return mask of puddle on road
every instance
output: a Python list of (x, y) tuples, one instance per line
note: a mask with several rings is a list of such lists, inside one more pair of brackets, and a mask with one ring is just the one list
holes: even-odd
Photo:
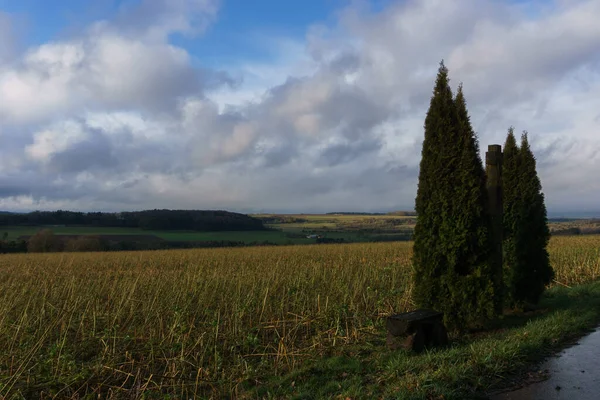
[(578, 341), (579, 344), (564, 350), (556, 357), (551, 358), (540, 366), (540, 370), (548, 370), (550, 378), (544, 381), (532, 384), (516, 391), (504, 393), (493, 396), (490, 400), (551, 400), (558, 399), (581, 400), (600, 400), (600, 328)]

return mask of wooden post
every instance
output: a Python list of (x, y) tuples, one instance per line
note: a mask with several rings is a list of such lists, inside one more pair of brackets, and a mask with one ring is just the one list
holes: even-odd
[(494, 252), (492, 258), (493, 268), (496, 273), (494, 279), (496, 289), (501, 291), (495, 296), (497, 300), (496, 307), (496, 311), (501, 314), (503, 303), (502, 295), (503, 281), (502, 273), (503, 267), (503, 250), (502, 246), (503, 238), (503, 216), (502, 181), (502, 167), (503, 153), (502, 155), (501, 145), (489, 145), (486, 155), (486, 164), (487, 188), (489, 203), (489, 211), (492, 222), (492, 236)]

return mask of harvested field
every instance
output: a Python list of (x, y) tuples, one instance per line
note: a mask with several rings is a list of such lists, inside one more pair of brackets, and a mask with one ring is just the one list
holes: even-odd
[[(253, 397), (252, 385), (282, 376), (298, 374), (321, 357), (351, 354), (357, 355), (339, 365), (339, 375), (355, 369), (359, 373), (361, 362), (369, 362), (355, 346), (378, 349), (374, 354), (381, 354), (385, 341), (384, 316), (412, 309), (410, 277), (411, 242), (331, 245), (106, 253), (23, 254), (0, 256), (0, 349), (0, 397), (21, 392), (27, 399), (60, 392), (62, 397), (90, 395), (127, 399), (134, 393), (162, 393), (177, 397)], [(552, 263), (557, 272), (555, 286), (564, 287), (594, 281), (600, 277), (600, 236), (552, 238), (549, 249)], [(391, 391), (395, 377), (382, 369)], [(572, 332), (573, 320), (565, 320), (564, 332)], [(547, 323), (559, 330), (563, 323), (553, 320)], [(424, 359), (418, 359), (425, 367), (431, 364)], [(541, 332), (555, 332), (544, 327)]]

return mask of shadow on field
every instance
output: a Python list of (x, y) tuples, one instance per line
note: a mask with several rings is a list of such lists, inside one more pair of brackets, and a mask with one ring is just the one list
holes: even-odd
[(506, 310), (502, 318), (489, 322), (483, 330), (474, 331), (466, 337), (470, 338), (479, 335), (488, 335), (524, 326), (534, 321), (545, 318), (549, 315), (555, 312), (573, 309), (579, 307), (587, 301), (598, 302), (600, 305), (600, 294), (590, 288), (590, 285), (583, 285), (570, 288), (556, 287), (546, 292), (541, 300), (539, 305), (526, 310)]

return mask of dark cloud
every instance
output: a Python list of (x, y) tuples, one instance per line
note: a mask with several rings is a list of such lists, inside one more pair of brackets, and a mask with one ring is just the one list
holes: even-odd
[(329, 146), (321, 152), (316, 165), (330, 167), (355, 161), (360, 157), (368, 155), (376, 157), (375, 153), (380, 150), (383, 144), (380, 139), (374, 137), (373, 139), (363, 140), (341, 144), (337, 144)]
[(355, 51), (347, 51), (335, 56), (333, 60), (329, 64), (329, 68), (332, 73), (337, 74), (346, 74), (355, 72), (359, 69), (361, 64), (360, 55)]
[(288, 163), (292, 161), (296, 157), (300, 156), (300, 152), (298, 147), (291, 143), (281, 145), (277, 146), (261, 153), (263, 160), (262, 166), (266, 168), (275, 168), (283, 166)]
[(52, 155), (49, 161), (49, 170), (55, 173), (73, 173), (85, 171), (108, 170), (128, 160), (121, 160), (114, 154), (111, 142), (100, 131), (91, 130), (91, 135), (87, 140), (80, 142), (66, 150)]

